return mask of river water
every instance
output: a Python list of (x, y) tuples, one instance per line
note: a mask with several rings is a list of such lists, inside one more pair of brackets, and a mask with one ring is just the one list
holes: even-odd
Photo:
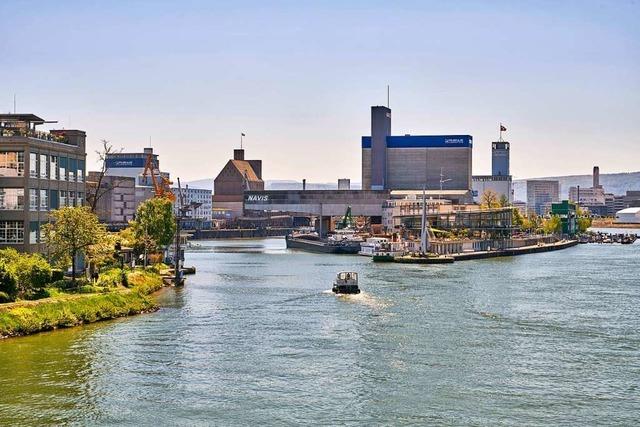
[[(374, 264), (366, 257), (311, 254), (286, 250), (282, 239), (200, 242), (203, 248), (187, 253), (187, 263), (199, 269), (182, 290), (166, 289), (161, 295), (162, 309), (156, 313), (0, 342), (0, 425), (291, 425), (295, 424), (358, 425), (639, 425), (640, 415), (640, 245), (583, 245), (557, 252), (429, 266)], [(341, 270), (359, 271), (363, 294), (340, 298), (328, 292), (335, 274)]]

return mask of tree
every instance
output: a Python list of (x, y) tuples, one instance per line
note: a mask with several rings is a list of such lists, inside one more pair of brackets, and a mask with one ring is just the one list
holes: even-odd
[(116, 188), (120, 185), (121, 181), (115, 178), (110, 185), (103, 185), (104, 177), (108, 170), (107, 158), (109, 155), (121, 152), (123, 149), (115, 150), (108, 140), (101, 140), (102, 146), (101, 150), (97, 150), (98, 160), (101, 165), (101, 169), (98, 173), (97, 181), (92, 185), (87, 185), (87, 201), (91, 209), (91, 212), (95, 213), (98, 202), (104, 195)]
[(485, 190), (481, 197), (481, 207), (484, 209), (488, 209), (500, 207), (498, 199), (497, 193), (492, 190), (488, 189), (489, 190)]
[(88, 251), (91, 246), (103, 242), (106, 237), (106, 231), (104, 225), (100, 224), (96, 215), (87, 207), (63, 207), (50, 213), (51, 222), (43, 226), (42, 230), (45, 242), (54, 258), (61, 265), (67, 267), (71, 264), (72, 268), (72, 281), (75, 282), (76, 262), (77, 256)]
[(159, 246), (166, 246), (171, 243), (175, 234), (176, 230), (175, 218), (173, 214), (173, 204), (168, 198), (160, 197), (155, 197), (144, 202), (138, 207), (135, 220), (131, 222), (135, 237), (137, 242), (141, 244), (147, 244), (149, 238)]
[(562, 233), (562, 223), (560, 217), (556, 215), (553, 215), (543, 221), (542, 227), (545, 234)]
[(4, 265), (7, 272), (12, 275), (15, 281), (15, 285), (16, 295), (26, 295), (34, 291), (37, 291), (43, 288), (51, 281), (52, 269), (48, 262), (39, 254), (18, 253), (14, 248), (8, 248), (0, 251), (0, 264)]
[(508, 197), (504, 194), (501, 194), (499, 198), (498, 203), (499, 207), (507, 207), (510, 205)]
[(520, 212), (518, 208), (512, 208), (513, 216), (512, 214), (513, 220), (513, 224), (521, 229), (524, 229), (523, 225), (524, 223), (524, 218)]

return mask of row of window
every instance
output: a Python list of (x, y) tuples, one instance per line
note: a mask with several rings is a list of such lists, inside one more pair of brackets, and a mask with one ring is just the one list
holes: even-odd
[[(24, 243), (24, 237), (25, 231), (23, 221), (0, 221), (0, 243), (11, 244), (15, 244)], [(29, 243), (35, 244), (41, 242), (40, 223), (36, 222), (29, 222)]]
[[(34, 178), (49, 179), (76, 182), (83, 182), (85, 178), (85, 161), (76, 159), (44, 154), (30, 153), (29, 170), (29, 177)], [(5, 151), (0, 153), (0, 176), (9, 177), (23, 177), (25, 170), (25, 164), (24, 152), (18, 151)]]
[[(46, 211), (50, 209), (57, 209), (62, 206), (83, 206), (85, 196), (84, 192), (78, 192), (61, 190), (29, 189), (29, 210), (34, 211)], [(0, 188), (0, 210), (23, 210), (25, 205), (25, 198), (24, 189), (20, 188)]]

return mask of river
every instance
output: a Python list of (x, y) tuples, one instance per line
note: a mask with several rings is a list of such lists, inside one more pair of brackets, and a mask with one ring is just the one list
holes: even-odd
[[(638, 425), (640, 421), (640, 241), (633, 245), (583, 245), (556, 252), (428, 266), (374, 264), (366, 257), (311, 254), (285, 250), (283, 239), (199, 242), (203, 247), (187, 253), (186, 265), (196, 265), (197, 275), (188, 277), (186, 288), (162, 291), (160, 312), (20, 338), (0, 341), (0, 425), (288, 425), (299, 424), (348, 425)], [(339, 270), (359, 271), (363, 295), (338, 297), (327, 291)]]

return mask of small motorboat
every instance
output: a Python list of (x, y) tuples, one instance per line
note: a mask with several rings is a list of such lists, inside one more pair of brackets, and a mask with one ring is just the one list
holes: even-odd
[(358, 286), (358, 273), (354, 272), (340, 272), (337, 276), (332, 287), (332, 291), (337, 294), (359, 294), (360, 290)]

